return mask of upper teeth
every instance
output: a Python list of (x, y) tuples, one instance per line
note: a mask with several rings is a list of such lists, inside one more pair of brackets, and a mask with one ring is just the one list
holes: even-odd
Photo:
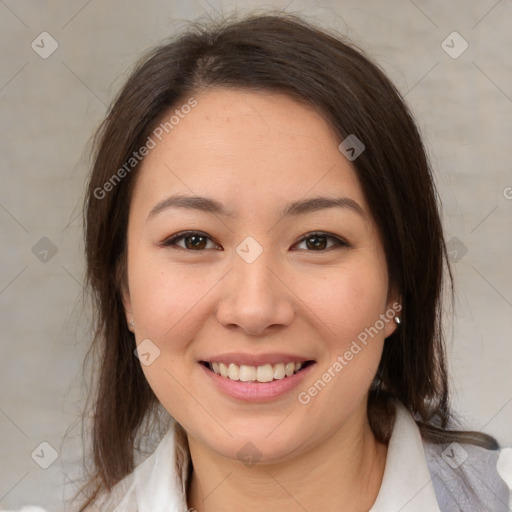
[(237, 365), (232, 363), (221, 363), (213, 362), (209, 364), (211, 369), (217, 374), (237, 381), (251, 382), (255, 381), (262, 382), (269, 382), (275, 379), (281, 379), (292, 375), (299, 370), (303, 364), (291, 362), (287, 363), (278, 363), (273, 365), (267, 364), (260, 366)]

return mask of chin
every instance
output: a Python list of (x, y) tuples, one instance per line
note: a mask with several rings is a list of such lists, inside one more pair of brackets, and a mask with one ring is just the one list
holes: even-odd
[(280, 438), (271, 441), (263, 435), (259, 437), (249, 437), (239, 438), (234, 441), (220, 445), (212, 446), (215, 451), (228, 458), (239, 461), (249, 466), (256, 464), (266, 464), (268, 465), (286, 462), (296, 456), (298, 451), (302, 446), (301, 442), (288, 439), (285, 445)]

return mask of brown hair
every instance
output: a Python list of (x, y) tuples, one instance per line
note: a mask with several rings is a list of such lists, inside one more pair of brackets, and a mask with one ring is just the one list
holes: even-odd
[(145, 142), (160, 117), (194, 94), (211, 86), (280, 92), (308, 104), (322, 112), (341, 140), (353, 133), (367, 146), (353, 164), (383, 241), (390, 283), (401, 294), (401, 324), (386, 342), (377, 374), (370, 390), (368, 413), (372, 428), (379, 440), (388, 441), (393, 419), (392, 399), (398, 399), (414, 414), (424, 439), (439, 443), (461, 440), (496, 449), (496, 440), (481, 433), (447, 430), (451, 423), (442, 324), (441, 296), (445, 276), (448, 280), (453, 298), (453, 283), (438, 208), (438, 198), (428, 160), (418, 129), (403, 99), (383, 72), (353, 45), (294, 16), (266, 14), (207, 25), (193, 24), (184, 34), (156, 48), (139, 63), (120, 92), (96, 135), (96, 150), (85, 203), (85, 236), (88, 284), (92, 293), (96, 315), (94, 346), (100, 359), (93, 414), (92, 447), (94, 467), (86, 488), (89, 498), (84, 508), (134, 469), (136, 440), (144, 421), (155, 417), (159, 405), (134, 355), (135, 341), (127, 326), (120, 290), (126, 274), (126, 232), (130, 198), (137, 171), (136, 165), (106, 193), (97, 193)]

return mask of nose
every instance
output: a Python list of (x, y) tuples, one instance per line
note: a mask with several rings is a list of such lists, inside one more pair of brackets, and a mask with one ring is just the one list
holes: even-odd
[(217, 320), (225, 327), (233, 330), (238, 329), (249, 335), (259, 336), (286, 326), (291, 325), (294, 315), (293, 293), (280, 276), (279, 278), (275, 262), (271, 262), (264, 251), (253, 263), (248, 263), (236, 254), (234, 258), (234, 267), (223, 281), (223, 288), (221, 292), (221, 299), (216, 311)]

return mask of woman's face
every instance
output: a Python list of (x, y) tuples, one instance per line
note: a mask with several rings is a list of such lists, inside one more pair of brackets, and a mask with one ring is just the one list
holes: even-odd
[[(140, 361), (147, 380), (164, 408), (186, 429), (190, 439), (219, 454), (238, 460), (285, 461), (366, 420), (366, 396), (380, 359), (384, 341), (394, 330), (394, 297), (388, 296), (388, 278), (382, 244), (351, 163), (339, 152), (339, 141), (324, 119), (311, 108), (279, 94), (217, 88), (196, 95), (197, 105), (161, 136), (142, 163), (132, 197), (128, 229), (128, 287), (124, 293), (127, 318), (134, 321)], [(314, 200), (339, 200), (336, 205)], [(173, 235), (188, 232), (173, 240)]]

